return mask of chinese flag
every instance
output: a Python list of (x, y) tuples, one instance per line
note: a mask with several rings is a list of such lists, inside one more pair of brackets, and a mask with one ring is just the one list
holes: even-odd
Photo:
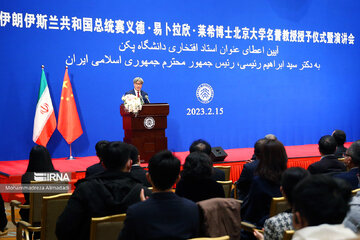
[(61, 134), (64, 138), (69, 145), (78, 138), (83, 132), (78, 114), (74, 97), (68, 73), (68, 69), (66, 67), (63, 83), (60, 103), (58, 119), (58, 129)]

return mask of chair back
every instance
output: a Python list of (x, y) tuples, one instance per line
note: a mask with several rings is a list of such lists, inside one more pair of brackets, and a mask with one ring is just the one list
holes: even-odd
[(233, 185), (232, 181), (216, 181), (219, 183), (223, 186), (224, 191), (226, 199), (227, 198), (229, 198), (231, 194), (231, 190)]
[[(47, 181), (31, 181), (30, 184), (33, 189), (37, 189), (34, 191), (30, 192), (29, 197), (29, 203), (30, 207), (29, 212), (29, 222), (32, 226), (35, 223), (40, 223), (41, 221), (41, 217), (42, 201), (44, 196), (49, 196), (54, 195), (60, 193), (66, 193), (69, 191), (64, 189), (54, 190), (52, 189), (51, 185), (65, 185), (65, 187), (68, 183), (69, 182)], [(43, 189), (43, 187), (47, 187), (50, 189)]]
[(124, 222), (126, 218), (126, 214), (119, 214), (115, 215), (96, 218), (92, 218), (91, 222), (90, 233), (90, 240), (100, 240), (104, 239), (109, 240), (117, 240), (119, 235), (124, 225)]
[(284, 231), (283, 240), (291, 240), (295, 232), (294, 230), (286, 230)]
[(64, 210), (66, 206), (68, 201), (72, 194), (70, 193), (62, 193), (64, 194), (60, 194), (51, 196), (44, 196), (42, 201), (42, 205), (41, 228), (41, 240), (56, 240), (57, 238), (55, 234), (56, 224), (58, 218), (62, 213)]
[(359, 188), (352, 190), (352, 196), (355, 196), (360, 190), (360, 188)]
[(290, 206), (287, 201), (284, 197), (274, 197), (272, 200), (271, 204), (270, 209), (269, 217), (275, 216), (276, 215), (289, 209), (290, 209)]
[(212, 237), (214, 238), (208, 237), (203, 237), (195, 238), (187, 239), (190, 240), (230, 240), (230, 236), (226, 235), (228, 236), (216, 237)]
[(221, 166), (217, 165), (219, 166), (214, 166), (214, 167), (223, 171), (224, 171), (225, 175), (225, 181), (226, 181), (230, 180), (230, 176), (231, 166)]

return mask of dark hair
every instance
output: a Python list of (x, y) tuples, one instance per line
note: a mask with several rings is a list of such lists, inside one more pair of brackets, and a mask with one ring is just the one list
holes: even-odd
[(299, 212), (302, 217), (305, 218), (309, 226), (316, 226), (322, 224), (341, 224), (349, 209), (349, 202), (351, 198), (351, 190), (349, 185), (344, 180), (324, 175), (310, 175), (310, 176), (301, 181), (295, 188), (293, 192), (293, 208), (295, 212)]
[(28, 166), (26, 172), (51, 172), (55, 170), (52, 161), (50, 154), (47, 149), (43, 146), (39, 145), (33, 146), (30, 152)]
[(106, 146), (104, 150), (103, 161), (104, 164), (107, 169), (120, 170), (124, 168), (130, 157), (130, 149), (129, 145), (123, 142), (117, 141), (113, 142), (111, 142), (107, 145)]
[(259, 162), (258, 166), (256, 170), (257, 175), (270, 181), (276, 183), (280, 183), (282, 173), (286, 170), (287, 166), (287, 155), (283, 144), (278, 140), (266, 139), (263, 145), (263, 149), (262, 156)]
[(348, 149), (346, 153), (351, 157), (351, 161), (357, 166), (360, 166), (360, 140), (356, 140), (358, 141), (353, 142), (349, 148)]
[(262, 139), (257, 140), (255, 144), (254, 145), (254, 153), (257, 159), (261, 159), (261, 157), (263, 149), (263, 144), (264, 144), (266, 140), (265, 138), (260, 138)]
[(184, 167), (183, 165), (182, 177), (186, 177), (191, 176), (200, 178), (209, 177), (211, 176), (213, 172), (211, 160), (209, 156), (202, 152), (194, 152), (192, 153), (191, 153), (186, 157)]
[(100, 162), (104, 161), (102, 160), (103, 156), (104, 148), (107, 147), (105, 146), (111, 142), (104, 140), (100, 140), (102, 141), (98, 141), (95, 146), (96, 154), (100, 160)]
[(281, 185), (284, 192), (286, 196), (286, 198), (290, 205), (292, 205), (293, 204), (292, 191), (301, 180), (310, 175), (309, 171), (303, 168), (297, 167), (292, 167), (285, 170), (282, 175), (281, 181)]
[(333, 137), (329, 135), (324, 135), (326, 136), (321, 137), (318, 143), (319, 147), (320, 154), (321, 153), (325, 155), (330, 154), (334, 154), (336, 150), (337, 145), (334, 137)]
[(137, 148), (133, 145), (131, 144), (129, 144), (130, 150), (130, 158), (133, 162), (133, 164), (137, 164), (139, 161), (138, 162), (138, 157), (139, 153)]
[(156, 188), (163, 191), (171, 188), (175, 183), (179, 175), (180, 171), (180, 162), (169, 150), (164, 150), (154, 155), (149, 161), (148, 168), (149, 172), (152, 182)]
[(190, 153), (192, 153), (198, 151), (202, 152), (210, 156), (211, 152), (211, 145), (207, 142), (204, 140), (200, 139), (195, 141), (191, 144), (191, 145), (189, 149)]
[(341, 146), (345, 143), (346, 139), (346, 135), (344, 131), (340, 130), (335, 130), (332, 135), (334, 137), (337, 144), (337, 146)]

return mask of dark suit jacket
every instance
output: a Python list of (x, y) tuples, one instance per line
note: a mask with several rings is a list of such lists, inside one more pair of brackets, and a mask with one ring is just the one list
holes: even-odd
[(216, 181), (225, 181), (225, 175), (224, 171), (221, 170), (217, 168), (213, 167), (213, 171), (214, 171), (212, 176), (211, 178)]
[(255, 161), (245, 164), (244, 163), (243, 169), (239, 178), (237, 181), (238, 198), (241, 200), (245, 199), (249, 191), (254, 175), (254, 173), (258, 165), (259, 161), (260, 160), (253, 160)]
[(86, 169), (86, 174), (85, 178), (86, 177), (92, 176), (99, 173), (104, 172), (105, 168), (103, 167), (101, 163), (96, 163), (98, 164), (95, 164), (91, 166)]
[(273, 197), (281, 197), (282, 195), (280, 191), (280, 184), (274, 183), (267, 180), (263, 178), (258, 176), (254, 176), (250, 189), (249, 193), (245, 199), (242, 205), (241, 210), (241, 220), (252, 223), (261, 228), (263, 227), (265, 220), (269, 217), (270, 207), (271, 202)]
[(4, 202), (2, 197), (0, 193), (0, 231), (4, 231), (4, 230), (6, 226), (8, 221), (6, 216), (6, 212)]
[(343, 153), (345, 153), (347, 149), (348, 148), (346, 148), (343, 146), (337, 146), (336, 150), (335, 155), (337, 158), (341, 158), (343, 157)]
[(308, 167), (308, 171), (312, 174), (318, 174), (336, 172), (341, 172), (346, 171), (346, 168), (344, 164), (338, 160), (338, 158), (333, 155), (326, 155), (321, 158), (320, 161), (316, 162), (312, 164)]
[(218, 183), (210, 177), (206, 178), (200, 178), (191, 176), (188, 176), (181, 178), (176, 187), (176, 194), (182, 197), (184, 197), (193, 201), (196, 202), (213, 198), (225, 198), (224, 190), (221, 184)]
[(197, 236), (199, 225), (199, 213), (197, 205), (192, 201), (182, 198), (171, 192), (164, 192), (162, 193), (154, 193), (148, 200), (133, 205), (128, 208), (127, 215), (122, 232), (120, 234), (119, 239), (129, 240), (166, 239), (189, 239)]
[[(140, 92), (144, 102), (145, 103), (147, 104), (150, 103), (146, 97), (144, 97), (149, 95), (145, 92), (141, 90)], [(136, 97), (135, 90), (133, 89), (125, 93), (125, 95), (130, 94), (135, 95)]]
[(339, 178), (340, 178), (348, 182), (353, 190), (357, 188), (358, 188), (359, 182), (357, 175), (359, 173), (359, 169), (357, 166), (356, 168), (352, 168), (352, 169), (346, 172), (340, 173), (333, 176)]
[(151, 185), (146, 178), (146, 171), (140, 166), (132, 166), (131, 170), (130, 172), (132, 176), (140, 181), (144, 186), (151, 187)]

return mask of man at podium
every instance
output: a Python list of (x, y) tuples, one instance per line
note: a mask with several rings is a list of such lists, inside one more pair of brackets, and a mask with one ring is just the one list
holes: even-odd
[(150, 103), (149, 98), (147, 93), (141, 90), (144, 82), (142, 78), (140, 77), (135, 77), (133, 81), (134, 85), (134, 89), (131, 90), (125, 93), (125, 95), (130, 94), (134, 95), (140, 98), (146, 104)]

